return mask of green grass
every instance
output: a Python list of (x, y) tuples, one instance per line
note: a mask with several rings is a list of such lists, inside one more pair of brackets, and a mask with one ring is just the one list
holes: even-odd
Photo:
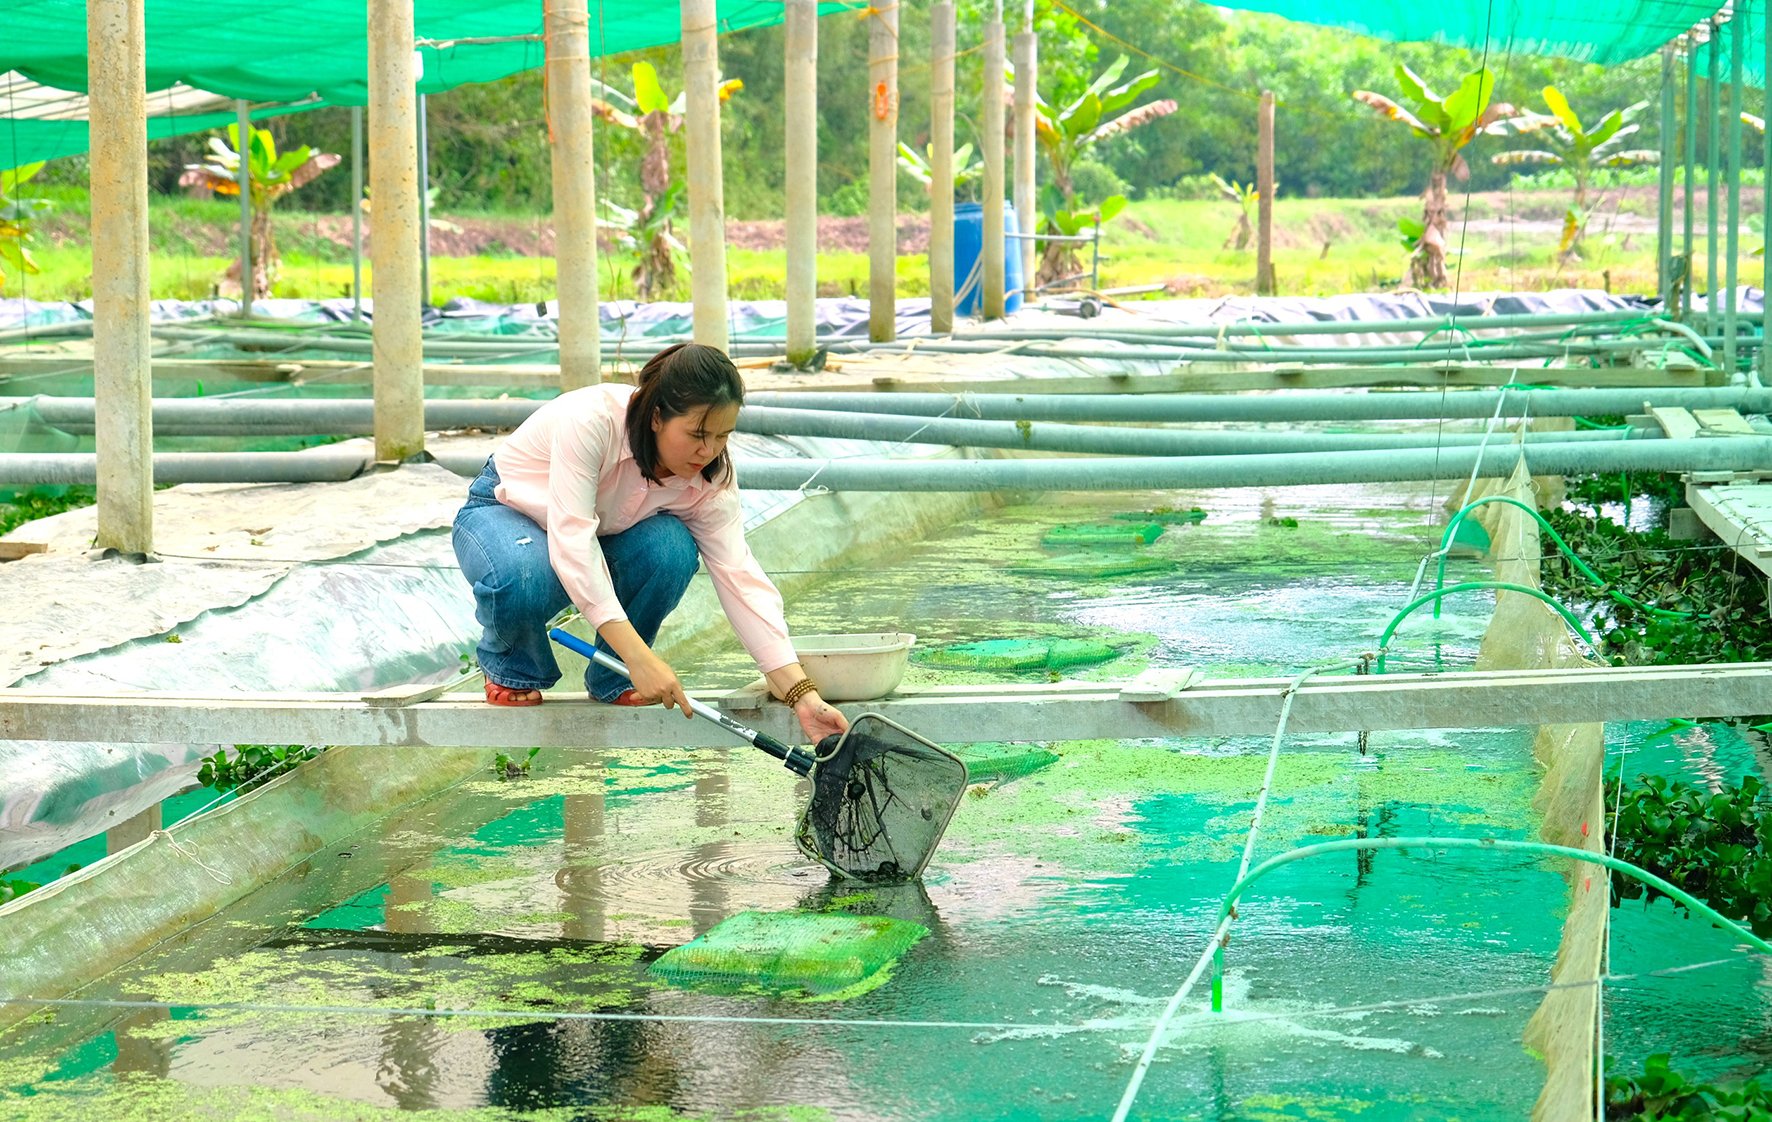
[[(1618, 210), (1629, 234), (1606, 232), (1597, 218), (1582, 260), (1560, 268), (1555, 259), (1556, 229), (1569, 198), (1556, 190), (1454, 199), (1471, 225), (1455, 219), (1451, 240), (1466, 244), (1463, 274), (1455, 280), (1463, 291), (1580, 287), (1649, 294), (1656, 288), (1655, 234), (1642, 226), (1653, 214), (1653, 193), (1631, 195)], [(1407, 254), (1395, 237), (1398, 218), (1420, 214), (1418, 199), (1282, 199), (1276, 203), (1274, 264), (1280, 293), (1315, 295), (1393, 289), (1407, 278)], [(1226, 201), (1148, 200), (1134, 204), (1104, 232), (1101, 286), (1164, 285), (1168, 294), (1208, 297), (1253, 291), (1255, 252), (1225, 248), (1238, 212)], [(233, 287), (222, 279), (231, 264), (238, 212), (234, 201), (155, 197), (150, 208), (150, 289), (156, 297), (199, 299)], [(42, 274), (13, 280), (6, 294), (75, 301), (91, 295), (87, 195), (83, 189), (61, 186), (43, 192), (58, 208), (39, 225), (35, 250)], [(470, 257), (433, 257), (431, 264), (432, 299), (439, 304), (457, 295), (500, 303), (528, 303), (555, 296), (553, 260), (497, 251)], [(283, 264), (274, 295), (310, 299), (349, 295), (352, 275), (348, 248), (317, 234), (314, 216), (292, 211), (275, 216)], [(785, 252), (728, 248), (728, 291), (738, 299), (780, 299), (785, 292)], [(869, 265), (865, 253), (826, 252), (818, 260), (820, 295), (866, 295)], [(605, 299), (632, 298), (631, 255), (606, 254), (599, 263), (600, 292)], [(927, 296), (927, 260), (923, 254), (905, 254), (897, 262), (898, 295)], [(1740, 268), (1744, 278), (1758, 277), (1762, 263), (1747, 254), (1761, 242), (1757, 233), (1743, 232)], [(511, 223), (514, 243), (536, 223), (532, 215), (462, 216)], [(661, 299), (689, 299), (687, 270)], [(1701, 237), (1695, 256), (1701, 275), (1707, 254)], [(372, 295), (373, 270), (364, 262), (365, 286)], [(1519, 221), (1510, 227), (1501, 222), (1508, 213)]]

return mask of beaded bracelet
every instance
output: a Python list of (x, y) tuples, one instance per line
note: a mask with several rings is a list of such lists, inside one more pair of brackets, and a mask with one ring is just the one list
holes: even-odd
[(799, 700), (807, 694), (818, 690), (816, 685), (809, 677), (802, 679), (787, 690), (783, 697), (783, 702), (790, 707), (796, 705)]

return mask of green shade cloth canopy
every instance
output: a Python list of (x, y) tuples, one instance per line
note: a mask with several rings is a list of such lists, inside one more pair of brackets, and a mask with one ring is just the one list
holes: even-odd
[(1609, 66), (1647, 55), (1723, 9), (1719, 0), (1447, 0), (1437, 3), (1404, 0), (1217, 0), (1219, 6), (1274, 14), (1302, 22), (1337, 27), (1388, 40), (1434, 42), (1482, 51), (1486, 47), (1493, 57), (1509, 53), (1557, 56)]
[[(367, 15), (364, 0), (308, 0), (283, 6), (255, 0), (146, 0), (147, 90), (160, 91), (180, 82), (236, 100), (303, 104), (271, 111), (291, 112), (331, 105), (365, 105), (368, 97)], [(421, 93), (438, 93), (467, 83), (491, 81), (544, 64), (542, 0), (414, 0), (415, 29), (422, 60)], [(15, 70), (44, 85), (81, 92), (87, 89), (86, 0), (8, 0), (0, 31), (0, 72)], [(674, 43), (681, 38), (680, 6), (655, 0), (590, 0), (588, 7), (590, 56), (597, 57)], [(86, 151), (86, 121), (0, 120), (0, 168)], [(781, 0), (717, 0), (717, 30), (722, 33), (781, 22), (784, 10)], [(232, 113), (155, 117), (152, 91), (148, 100), (150, 139), (222, 127), (233, 120)], [(820, 15), (855, 9), (862, 0), (836, 0), (819, 4)], [(0, 118), (13, 115), (0, 103)]]

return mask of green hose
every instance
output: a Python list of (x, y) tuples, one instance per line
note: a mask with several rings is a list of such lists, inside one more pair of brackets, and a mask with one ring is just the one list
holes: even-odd
[[(1494, 495), (1480, 498), (1466, 505), (1449, 520), (1439, 551), (1436, 580), (1436, 589), (1443, 587), (1447, 556), (1447, 547), (1467, 514), (1476, 507), (1489, 503), (1500, 502), (1519, 508), (1533, 517), (1554, 542), (1560, 551), (1591, 584), (1617, 602), (1634, 607), (1655, 618), (1670, 619), (1694, 619), (1694, 613), (1654, 608), (1610, 587), (1609, 583), (1583, 561), (1540, 513), (1530, 505), (1507, 496)], [(1440, 616), (1439, 605), (1436, 600), (1433, 614), (1436, 619)]]
[[(1771, 944), (1676, 886), (1638, 866), (1598, 852), (1547, 843), (1493, 838), (1404, 837), (1400, 838), (1351, 838), (1305, 846), (1271, 857), (1236, 881), (1221, 908), (1219, 924), (1232, 914), (1236, 900), (1250, 884), (1280, 866), (1305, 857), (1350, 850), (1420, 848), (1510, 850), (1565, 857), (1596, 864), (1645, 882), (1763, 953), (1772, 954)], [(1212, 989), (1212, 1008), (1215, 1013), (1223, 1011), (1223, 939), (1216, 948)]]
[(1593, 650), (1598, 651), (1598, 645), (1576, 617), (1564, 606), (1541, 590), (1509, 582), (1493, 581), (1471, 581), (1437, 589), (1416, 599), (1402, 609), (1387, 626), (1379, 638), (1375, 672), (1384, 673), (1389, 639), (1404, 619), (1418, 608), (1452, 593), (1488, 589), (1516, 592), (1534, 597), (1554, 609)]

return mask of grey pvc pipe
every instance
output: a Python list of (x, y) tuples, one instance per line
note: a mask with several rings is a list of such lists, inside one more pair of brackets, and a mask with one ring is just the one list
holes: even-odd
[[(1300, 363), (1348, 365), (1359, 363), (1431, 363), (1481, 360), (1494, 363), (1528, 361), (1655, 350), (1678, 344), (1672, 339), (1638, 339), (1524, 343), (1491, 341), (1476, 347), (1455, 346), (1360, 348), (1267, 347), (1258, 349), (1123, 345), (1117, 348), (1029, 343), (1009, 349), (989, 342), (931, 341), (914, 347), (920, 354), (974, 354), (1000, 356), (1009, 362), (1016, 358), (1096, 359), (1113, 361)], [(895, 354), (907, 354), (905, 344), (873, 346), (862, 343), (830, 346), (832, 351), (845, 353), (883, 351)]]
[[(1115, 324), (1111, 330), (1118, 333), (1176, 337), (1222, 337), (1329, 334), (1416, 333), (1451, 329), (1492, 330), (1610, 323), (1641, 318), (1651, 313), (1644, 309), (1615, 309), (1583, 312), (1551, 313), (1477, 314), (1454, 316), (1411, 317), (1379, 320), (1313, 320), (1286, 322), (1241, 322), (1217, 324), (1195, 324), (1155, 322)], [(962, 339), (1039, 337), (1039, 330), (1024, 328), (983, 328), (965, 331)], [(1090, 334), (1089, 326), (1081, 326), (1075, 334)]]
[[(737, 465), (740, 485), (749, 489), (795, 490), (810, 486), (831, 490), (949, 492), (1016, 490), (1039, 491), (1089, 490), (1096, 491), (1310, 485), (1431, 480), (1509, 475), (1522, 456), (1532, 474), (1557, 475), (1635, 471), (1750, 471), (1772, 462), (1772, 436), (1733, 439), (1651, 440), (1538, 445), (1530, 447), (1448, 448), (1183, 457), (1127, 457), (1110, 460), (1058, 459), (925, 460), (859, 459), (741, 459)], [(154, 478), (159, 482), (315, 482), (351, 478), (370, 467), (371, 451), (325, 450), (295, 453), (192, 453), (155, 455)], [(93, 483), (97, 473), (93, 454), (15, 454), (0, 456), (0, 485)], [(466, 453), (444, 453), (433, 459), (460, 475), (476, 475), (485, 457)]]
[[(747, 395), (747, 405), (1003, 420), (1181, 422), (1228, 421), (1328, 421), (1486, 418), (1495, 414), (1504, 393), (1492, 390), (1468, 390), (1451, 392), (1417, 391), (1371, 393), (1294, 392), (1266, 395), (1206, 394), (993, 394), (757, 392)], [(1575, 389), (1506, 391), (1506, 415), (1587, 416), (1639, 412), (1647, 405), (1693, 408), (1734, 408), (1746, 413), (1772, 412), (1772, 390), (1723, 387), (1700, 389)]]
[[(1469, 446), (1485, 442), (1480, 433), (1351, 433), (1135, 429), (1069, 424), (987, 421), (749, 406), (739, 416), (738, 429), (753, 434), (837, 438), (1110, 455), (1201, 455)], [(373, 431), (372, 401), (364, 400), (262, 400), (158, 399), (153, 410), (154, 433), (169, 436), (367, 435)], [(530, 400), (437, 400), (426, 402), (426, 428), (514, 428), (544, 403)], [(0, 410), (29, 407), (41, 421), (69, 433), (88, 434), (94, 430), (93, 398), (0, 398)], [(1660, 437), (1657, 431), (1634, 429), (1526, 433), (1527, 443), (1562, 443)], [(1513, 436), (1503, 433), (1487, 440), (1498, 445), (1512, 442)]]
[(1463, 479), (1473, 474), (1491, 478), (1508, 476), (1523, 455), (1532, 474), (1559, 475), (1630, 471), (1710, 471), (1749, 470), (1772, 463), (1772, 436), (1735, 439), (1637, 441), (1487, 449), (1439, 449), (1100, 460), (966, 460), (912, 461), (869, 459), (839, 460), (750, 461), (739, 464), (740, 485), (756, 489), (791, 490), (810, 487), (839, 491), (1098, 491), (1312, 485)]

